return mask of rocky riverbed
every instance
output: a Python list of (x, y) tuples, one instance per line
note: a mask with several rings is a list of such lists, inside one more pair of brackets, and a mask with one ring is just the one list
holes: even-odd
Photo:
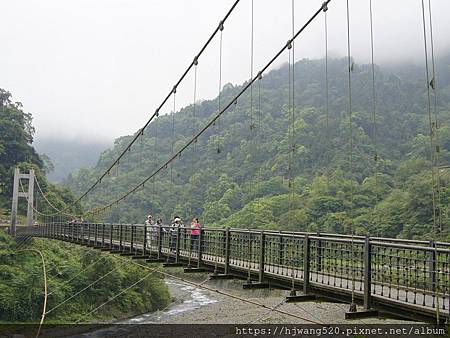
[[(325, 302), (287, 303), (283, 301), (289, 291), (271, 289), (243, 290), (242, 286), (245, 281), (237, 280), (211, 280), (202, 284), (214, 290), (219, 290), (265, 305), (270, 308), (264, 308), (212, 291), (199, 288), (178, 280), (168, 279), (166, 281), (172, 296), (172, 304), (158, 312), (146, 314), (129, 319), (126, 323), (194, 324), (219, 323), (227, 324), (231, 323), (248, 324), (291, 323), (325, 323), (329, 324), (346, 323), (374, 324), (379, 323), (405, 323), (405, 321), (388, 318), (370, 318), (351, 321), (345, 320), (344, 315), (348, 308), (348, 304)], [(207, 275), (189, 275), (185, 274), (181, 276), (197, 283), (201, 283), (207, 279)], [(287, 313), (292, 314), (292, 316), (269, 310), (273, 307)]]

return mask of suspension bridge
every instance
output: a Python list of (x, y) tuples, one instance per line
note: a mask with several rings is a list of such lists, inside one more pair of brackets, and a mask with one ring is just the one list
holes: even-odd
[[(38, 190), (55, 212), (44, 214), (32, 205), (33, 186), (26, 192), (20, 179), (34, 180), (34, 175), (24, 176), (18, 172), (15, 182), (13, 209), (17, 209), (17, 197), (28, 198), (29, 213), (34, 211), (42, 221), (36, 227), (30, 224), (16, 228), (14, 215), (11, 231), (19, 238), (40, 237), (70, 242), (131, 258), (130, 263), (147, 266), (136, 261), (159, 262), (165, 266), (185, 266), (185, 272), (209, 272), (212, 279), (241, 278), (246, 280), (245, 288), (280, 288), (292, 291), (285, 302), (298, 302), (325, 299), (351, 304), (345, 316), (350, 319), (376, 315), (381, 311), (405, 318), (442, 323), (450, 320), (450, 243), (437, 241), (438, 237), (443, 230), (439, 181), (439, 144), (436, 109), (436, 90), (431, 1), (417, 1), (421, 7), (425, 57), (427, 112), (429, 119), (430, 157), (432, 165), (433, 230), (434, 236), (432, 241), (398, 239), (355, 235), (353, 225), (349, 235), (322, 233), (253, 230), (202, 227), (198, 238), (193, 238), (189, 228), (147, 225), (86, 222), (68, 222), (73, 218), (99, 218), (133, 194), (144, 189), (146, 184), (154, 183), (162, 173), (168, 171), (173, 181), (173, 164), (190, 148), (195, 148), (198, 139), (208, 131), (214, 131), (223, 115), (247, 92), (250, 97), (250, 119), (251, 141), (255, 142), (254, 104), (257, 94), (254, 87), (260, 83), (265, 73), (282, 54), (289, 56), (289, 113), (288, 176), (290, 192), (294, 195), (294, 174), (295, 158), (298, 154), (295, 142), (295, 99), (294, 70), (295, 64), (294, 45), (311, 23), (323, 16), (325, 54), (328, 61), (328, 41), (327, 14), (337, 0), (327, 0), (298, 28), (295, 22), (294, 4), (292, 0), (292, 33), (282, 46), (264, 66), (255, 71), (254, 66), (253, 30), (254, 0), (250, 1), (251, 7), (250, 78), (232, 99), (224, 103), (221, 99), (222, 77), (222, 39), (228, 19), (242, 1), (237, 0), (219, 23), (209, 38), (145, 124), (136, 133), (124, 149), (94, 182), (72, 203), (60, 210), (51, 204), (37, 182)], [(82, 214), (74, 214), (73, 209), (107, 180), (125, 159), (150, 125), (157, 121), (163, 108), (172, 99), (175, 113), (177, 89), (191, 71), (194, 77), (192, 122), (194, 127), (193, 136), (178, 150), (172, 142), (171, 155), (138, 183), (108, 203), (94, 206)], [(217, 113), (204, 126), (198, 127), (196, 117), (197, 83), (197, 68), (204, 52), (215, 38), (219, 38), (219, 85)], [(354, 175), (354, 144), (352, 116), (352, 78), (353, 64), (351, 50), (351, 2), (346, 0), (348, 79), (349, 174)], [(369, 0), (370, 39), (371, 45), (371, 93), (373, 100), (373, 130), (376, 131), (377, 111), (374, 59), (374, 43), (372, 1)], [(326, 67), (326, 93), (327, 115), (329, 106), (328, 75)], [(374, 154), (373, 169), (378, 171), (378, 154)], [(216, 144), (215, 153), (221, 154), (220, 139)], [(353, 217), (353, 189), (351, 195), (350, 213)], [(357, 311), (356, 303), (362, 304), (365, 310)], [(376, 147), (376, 132), (372, 141)], [(196, 170), (192, 167), (192, 179)]]

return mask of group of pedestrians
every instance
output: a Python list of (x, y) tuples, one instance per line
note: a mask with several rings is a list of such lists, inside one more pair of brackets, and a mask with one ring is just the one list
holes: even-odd
[(175, 216), (171, 222), (169, 226), (164, 226), (162, 218), (158, 218), (155, 223), (151, 214), (149, 214), (146, 220), (145, 225), (151, 228), (147, 230), (147, 246), (149, 246), (157, 241), (160, 232), (162, 236), (170, 236), (169, 242), (169, 246), (171, 251), (175, 251), (177, 246), (178, 229), (180, 229), (180, 233), (184, 234), (185, 247), (187, 247), (187, 240), (189, 239), (188, 235), (190, 235), (190, 248), (194, 251), (198, 250), (199, 244), (200, 231), (202, 227), (197, 217), (193, 218), (191, 222), (190, 227), (186, 227), (182, 220), (179, 216)]
[(70, 218), (72, 219), (67, 223), (70, 225), (78, 224), (81, 223), (85, 223), (85, 220), (82, 218), (78, 219), (74, 218)]

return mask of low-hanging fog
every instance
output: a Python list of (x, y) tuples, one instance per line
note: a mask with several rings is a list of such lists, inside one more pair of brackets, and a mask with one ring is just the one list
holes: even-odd
[[(10, 91), (15, 100), (23, 102), (25, 111), (33, 113), (37, 138), (55, 138), (111, 140), (121, 135), (133, 133), (142, 125), (167, 93), (235, 0), (95, 0), (43, 0), (39, 1), (25, 0), (10, 1), (0, 0), (1, 11), (0, 28), (0, 87)], [(398, 64), (411, 63), (424, 64), (421, 0), (373, 0), (375, 55), (375, 62), (393, 67)], [(291, 0), (254, 0), (254, 74), (291, 37)], [(223, 33), (223, 83), (241, 83), (250, 77), (251, 0), (242, 0), (225, 25)], [(352, 55), (358, 63), (370, 62), (369, 0), (350, 0), (351, 47)], [(217, 37), (198, 62), (198, 98), (211, 98), (218, 94), (219, 46)], [(332, 0), (328, 10), (329, 52), (330, 57), (346, 55), (346, 0)], [(322, 13), (298, 39), (295, 45), (295, 59), (324, 57), (324, 17)], [(434, 48), (437, 55), (446, 53), (449, 47), (450, 21), (447, 17), (450, 7), (448, 0), (431, 0), (433, 17)], [(323, 0), (295, 0), (295, 29), (299, 29), (319, 6)], [(192, 88), (193, 78), (191, 73), (177, 93), (177, 107), (191, 103), (193, 98)], [(284, 53), (275, 66), (287, 62), (288, 56)], [(163, 111), (168, 112), (173, 108), (171, 100)]]

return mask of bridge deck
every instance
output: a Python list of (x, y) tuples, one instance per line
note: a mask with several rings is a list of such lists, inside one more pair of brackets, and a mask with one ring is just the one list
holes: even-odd
[(230, 274), (244, 278), (250, 276), (252, 281), (268, 283), (273, 286), (305, 291), (327, 299), (350, 302), (353, 289), (355, 301), (367, 306), (407, 318), (435, 321), (438, 308), (441, 321), (450, 320), (449, 309), (450, 273), (449, 269), (450, 243), (432, 243), (428, 245), (423, 241), (405, 241), (389, 239), (366, 239), (327, 235), (323, 237), (316, 234), (289, 233), (218, 229), (203, 229), (199, 238), (190, 235), (189, 229), (152, 228), (139, 225), (85, 224), (70, 225), (64, 224), (52, 225), (25, 229), (21, 232), (37, 236), (49, 237), (81, 244), (95, 246), (136, 255), (148, 254), (163, 259), (206, 268), (211, 271)]

